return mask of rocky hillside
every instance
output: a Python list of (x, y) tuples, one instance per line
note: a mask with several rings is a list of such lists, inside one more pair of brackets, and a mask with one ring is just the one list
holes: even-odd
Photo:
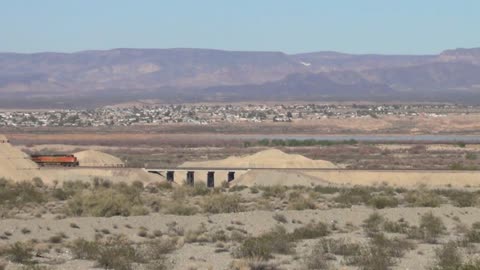
[(331, 98), (372, 99), (388, 96), (408, 97), (407, 93), (416, 97), (429, 97), (433, 91), (436, 97), (453, 97), (466, 96), (468, 100), (480, 93), (480, 49), (465, 49), (449, 50), (437, 55), (414, 56), (410, 55), (355, 55), (332, 52), (323, 52), (289, 55), (279, 52), (244, 52), (196, 49), (115, 49), (106, 51), (87, 51), (75, 53), (42, 53), (30, 54), (0, 53), (0, 106), (41, 103), (67, 105), (72, 102), (80, 105), (123, 101), (145, 98), (163, 99), (168, 102), (176, 101), (282, 99), (314, 99)]

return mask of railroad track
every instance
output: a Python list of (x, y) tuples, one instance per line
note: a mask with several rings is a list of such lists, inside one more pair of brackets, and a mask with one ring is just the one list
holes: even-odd
[(390, 168), (381, 168), (377, 169), (361, 168), (356, 169), (346, 168), (276, 168), (272, 167), (266, 168), (242, 167), (183, 167), (161, 168), (150, 168), (128, 167), (77, 167), (49, 166), (47, 167), (40, 167), (40, 170), (83, 170), (94, 169), (117, 170), (122, 170), (141, 169), (152, 172), (157, 171), (243, 171), (256, 170), (273, 171), (271, 170), (280, 171), (341, 171), (350, 172), (360, 171), (383, 172), (403, 172), (401, 171), (410, 172), (478, 172), (480, 175), (480, 170), (452, 170), (447, 168), (431, 169), (398, 168), (400, 169)]

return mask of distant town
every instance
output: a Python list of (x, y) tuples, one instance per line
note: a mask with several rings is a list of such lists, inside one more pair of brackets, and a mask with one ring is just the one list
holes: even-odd
[(480, 106), (455, 105), (449, 104), (387, 105), (345, 105), (315, 104), (263, 105), (253, 104), (239, 105), (172, 105), (138, 106), (122, 108), (114, 107), (106, 107), (93, 110), (61, 110), (39, 111), (0, 111), (0, 127), (89, 127), (112, 126), (155, 125), (167, 123), (185, 123), (203, 125), (218, 123), (232, 123), (249, 122), (253, 123), (270, 122), (289, 122), (315, 120), (330, 118), (344, 119), (349, 118), (363, 118), (367, 117), (376, 118), (387, 116), (408, 117), (444, 117), (451, 113), (460, 114), (480, 113)]

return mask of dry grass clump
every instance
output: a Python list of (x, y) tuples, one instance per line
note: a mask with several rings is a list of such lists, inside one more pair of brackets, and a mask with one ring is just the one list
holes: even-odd
[(78, 239), (72, 242), (69, 247), (74, 257), (78, 259), (93, 260), (97, 262), (98, 266), (106, 269), (125, 270), (136, 269), (135, 264), (146, 264), (147, 267), (155, 266), (155, 269), (167, 269), (164, 261), (164, 256), (174, 250), (176, 246), (176, 241), (172, 240), (156, 240), (141, 244), (136, 245), (125, 238), (120, 236), (115, 236), (103, 241), (98, 240), (94, 241), (89, 241), (82, 239)]
[(296, 191), (289, 194), (288, 207), (288, 209), (296, 210), (315, 209), (316, 207), (315, 201), (310, 197), (311, 196), (306, 197), (299, 192)]
[(205, 198), (203, 202), (203, 208), (204, 212), (213, 214), (224, 213), (233, 213), (240, 212), (244, 209), (241, 204), (243, 200), (242, 201), (242, 197), (237, 194), (232, 195), (222, 194), (215, 194)]
[(397, 238), (390, 239), (381, 234), (375, 234), (367, 245), (361, 248), (359, 253), (347, 259), (347, 263), (349, 264), (358, 266), (360, 270), (378, 270), (391, 269), (392, 266), (396, 264), (399, 258), (403, 257), (406, 251), (414, 249), (415, 245), (409, 241)]
[(46, 197), (42, 187), (37, 187), (30, 182), (22, 182), (14, 183), (3, 178), (0, 178), (0, 205), (5, 205), (19, 207), (29, 203), (36, 203), (38, 204), (46, 201)]
[(32, 263), (33, 253), (33, 248), (27, 244), (26, 243), (18, 242), (13, 243), (15, 244), (10, 245), (7, 249), (3, 250), (1, 255), (6, 256), (7, 259), (13, 262), (23, 264), (28, 264)]
[(104, 217), (119, 216), (142, 215), (147, 213), (140, 198), (141, 188), (133, 185), (129, 186), (125, 184), (117, 184), (113, 186), (109, 186), (104, 183), (103, 185), (97, 183), (96, 188), (85, 190), (76, 194), (70, 199), (68, 200), (67, 209), (68, 214), (76, 216), (89, 216)]
[(466, 261), (464, 257), (460, 248), (456, 242), (450, 241), (435, 250), (435, 259), (432, 266), (429, 268), (432, 270), (476, 270), (480, 269), (480, 260), (477, 259), (475, 260)]
[(284, 227), (280, 226), (276, 226), (273, 230), (257, 237), (249, 237), (245, 239), (239, 248), (235, 251), (234, 255), (239, 258), (260, 258), (264, 260), (268, 260), (272, 255), (273, 253), (284, 254), (292, 254), (294, 245), (292, 244), (293, 239), (290, 234), (288, 234)]
[(320, 253), (331, 254), (343, 256), (352, 256), (356, 255), (360, 253), (361, 245), (357, 243), (351, 242), (344, 238), (340, 239), (326, 238), (319, 240), (315, 248)]
[(330, 234), (330, 230), (328, 226), (328, 225), (322, 222), (311, 222), (306, 225), (295, 229), (292, 233), (293, 240), (313, 239), (322, 237), (326, 236)]
[(421, 239), (428, 243), (436, 243), (438, 237), (445, 233), (446, 228), (441, 218), (436, 216), (430, 212), (425, 214), (420, 217), (420, 223), (419, 227), (412, 226), (408, 233), (409, 237), (416, 239)]
[(174, 215), (189, 216), (194, 215), (198, 213), (198, 209), (197, 208), (193, 206), (189, 206), (186, 202), (174, 201), (166, 205), (166, 209), (164, 213)]
[(419, 189), (410, 191), (406, 194), (405, 199), (411, 206), (418, 207), (439, 207), (443, 201), (441, 197), (436, 193), (433, 191), (428, 190), (424, 187), (420, 187)]
[(317, 245), (311, 250), (311, 252), (310, 253), (303, 257), (303, 268), (307, 270), (325, 270), (332, 269), (331, 265), (328, 260), (328, 258), (325, 252), (321, 246)]

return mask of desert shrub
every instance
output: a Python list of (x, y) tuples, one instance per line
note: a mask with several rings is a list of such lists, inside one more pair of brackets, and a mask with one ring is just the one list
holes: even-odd
[(31, 247), (24, 243), (20, 242), (15, 242), (14, 244), (10, 245), (7, 249), (3, 251), (3, 255), (5, 255), (11, 261), (16, 263), (27, 264), (31, 263), (33, 249)]
[(375, 195), (368, 201), (368, 205), (372, 206), (377, 209), (389, 208), (393, 208), (398, 206), (399, 202), (397, 201), (399, 200), (392, 196), (380, 195)]
[(207, 187), (207, 186), (205, 183), (201, 182), (196, 182), (193, 187), (190, 187), (189, 192), (190, 190), (189, 194), (193, 196), (203, 196), (208, 194), (211, 193), (211, 189)]
[(70, 244), (68, 246), (74, 257), (75, 258), (77, 259), (94, 260), (98, 254), (99, 247), (99, 243), (98, 242), (90, 241), (85, 240), (85, 239), (80, 238), (75, 240)]
[(369, 202), (372, 196), (372, 194), (371, 196), (373, 190), (371, 188), (367, 187), (366, 187), (357, 186), (350, 189), (345, 189), (341, 191), (339, 195), (334, 198), (334, 201), (344, 206), (350, 206), (354, 205), (365, 204)]
[(303, 259), (303, 268), (307, 270), (326, 270), (331, 269), (331, 266), (328, 260), (324, 250), (321, 246), (317, 245), (318, 246), (314, 246), (310, 253), (307, 254)]
[(465, 157), (467, 160), (476, 160), (478, 157), (476, 153), (468, 152)]
[(284, 227), (280, 226), (276, 226), (273, 230), (267, 233), (261, 235), (257, 237), (249, 237), (245, 239), (235, 253), (235, 256), (242, 258), (256, 258), (269, 259), (272, 253), (285, 254), (289, 254), (293, 252), (293, 245), (292, 241), (293, 239), (290, 234), (288, 234)]
[(480, 243), (480, 222), (475, 222), (465, 233), (465, 241), (471, 243)]
[(383, 224), (383, 229), (385, 232), (394, 233), (400, 233), (404, 234), (409, 232), (410, 226), (407, 222), (402, 219), (401, 219), (397, 221), (395, 221), (385, 220)]
[(381, 234), (377, 234), (372, 237), (367, 245), (361, 248), (359, 253), (347, 259), (348, 264), (356, 265), (363, 270), (381, 270), (390, 269), (396, 263), (397, 259), (403, 256), (406, 250), (414, 249), (415, 245), (405, 240), (396, 238), (390, 239)]
[(316, 209), (316, 205), (313, 199), (309, 197), (305, 197), (297, 192), (293, 192), (295, 193), (291, 193), (289, 197), (288, 208), (294, 210)]
[(244, 190), (248, 188), (247, 186), (241, 185), (236, 185), (230, 188), (229, 189), (230, 192), (239, 192)]
[(96, 260), (100, 267), (107, 269), (122, 270), (128, 270), (132, 269), (132, 263), (141, 261), (141, 257), (137, 253), (135, 249), (129, 241), (121, 237), (108, 239), (105, 243), (99, 244), (98, 253), (96, 257)]
[(472, 207), (477, 205), (478, 199), (478, 194), (473, 192), (464, 191), (458, 190), (453, 190), (447, 189), (449, 190), (437, 190), (436, 193), (440, 194), (448, 198), (455, 206), (460, 207)]
[(363, 227), (365, 231), (366, 231), (368, 235), (372, 235), (380, 232), (385, 221), (385, 218), (377, 212), (373, 212), (375, 213), (370, 214), (368, 218), (363, 221)]
[(348, 264), (356, 265), (361, 270), (385, 270), (390, 269), (395, 264), (395, 260), (392, 257), (388, 256), (387, 252), (379, 247), (370, 245), (362, 248), (359, 255), (355, 256), (348, 261)]
[(270, 245), (262, 239), (258, 237), (250, 237), (245, 239), (241, 245), (236, 251), (234, 255), (240, 258), (261, 258), (268, 261), (272, 254), (272, 250)]
[(439, 195), (432, 191), (430, 191), (423, 187), (422, 187), (417, 190), (413, 190), (408, 192), (405, 197), (406, 201), (412, 206), (417, 207), (439, 207), (442, 202), (442, 198)]
[(441, 247), (435, 250), (435, 260), (432, 270), (457, 270), (462, 269), (462, 257), (459, 248), (455, 242), (448, 242)]
[(195, 215), (198, 211), (196, 207), (190, 206), (180, 202), (175, 201), (173, 202), (167, 206), (166, 210), (166, 214), (178, 215), (185, 216)]
[(294, 240), (313, 239), (322, 237), (326, 236), (331, 233), (330, 232), (328, 225), (322, 222), (316, 222), (318, 223), (311, 222), (306, 225), (302, 227), (297, 228), (293, 231), (292, 236)]
[(261, 258), (250, 258), (250, 259), (238, 261), (233, 261), (231, 264), (229, 269), (236, 270), (279, 270), (280, 268), (275, 263), (271, 263)]
[(407, 240), (399, 238), (387, 238), (382, 232), (381, 234), (377, 234), (370, 239), (370, 245), (383, 249), (389, 257), (399, 258), (403, 257), (406, 251), (411, 250), (415, 248), (415, 244)]
[(144, 246), (145, 250), (144, 255), (145, 253), (145, 258), (149, 260), (149, 261), (154, 260), (163, 260), (165, 255), (170, 253), (174, 251), (176, 248), (177, 241), (174, 239), (158, 239), (151, 241), (147, 242)]
[(43, 192), (36, 187), (30, 182), (24, 182), (12, 183), (4, 179), (0, 182), (0, 204), (11, 204), (17, 206), (21, 206), (28, 203), (43, 203), (46, 199)]
[(360, 253), (361, 246), (357, 243), (349, 242), (345, 239), (337, 239), (326, 238), (319, 240), (315, 250), (325, 253), (327, 253), (344, 256), (352, 256), (356, 255)]
[(441, 218), (433, 215), (434, 214), (430, 212), (425, 214), (420, 217), (420, 223), (417, 234), (417, 238), (420, 238), (429, 243), (435, 243), (438, 237), (445, 232), (446, 228)]
[(287, 190), (287, 187), (278, 185), (274, 185), (276, 186), (263, 186), (257, 187), (263, 191), (262, 196), (265, 198), (281, 198), (281, 199), (285, 198)]
[(84, 192), (76, 194), (75, 196), (68, 200), (68, 204), (67, 213), (76, 216), (92, 216), (101, 217), (122, 216), (139, 215), (146, 214), (146, 211), (143, 207), (143, 203), (138, 196), (137, 192), (134, 192), (132, 189), (119, 187), (119, 189), (102, 188), (98, 190), (90, 191), (92, 190), (85, 190)]
[(286, 217), (285, 216), (285, 215), (277, 213), (273, 215), (272, 218), (278, 222), (281, 223), (287, 223), (288, 221)]
[(242, 198), (236, 194), (232, 195), (222, 194), (216, 194), (205, 198), (203, 204), (203, 208), (204, 212), (215, 214), (220, 213), (233, 213), (242, 211), (242, 205), (241, 207)]
[(326, 186), (318, 185), (313, 188), (314, 191), (323, 194), (334, 194), (340, 191), (341, 189), (337, 187), (331, 186)]

